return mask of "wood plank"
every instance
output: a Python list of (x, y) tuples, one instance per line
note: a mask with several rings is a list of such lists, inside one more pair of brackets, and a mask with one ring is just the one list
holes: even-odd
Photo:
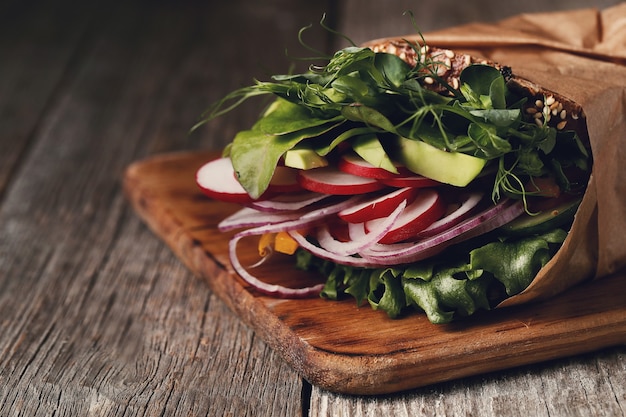
[[(234, 37), (239, 22), (263, 25), (269, 38), (290, 37), (292, 26), (275, 25), (284, 2), (268, 3), (263, 20), (254, 15), (248, 2), (234, 1), (214, 16), (215, 4), (157, 2), (149, 7), (135, 2), (107, 3), (87, 39), (79, 41), (73, 36), (55, 38), (66, 51), (77, 51), (64, 68), (58, 63), (63, 81), (39, 95), (25, 89), (24, 112), (19, 121), (7, 117), (8, 128), (28, 132), (15, 143), (22, 147), (18, 157), (12, 157), (11, 186), (5, 191), (0, 208), (0, 369), (0, 415), (268, 415), (300, 415), (302, 379), (250, 329), (241, 323), (204, 284), (192, 276), (162, 243), (156, 240), (130, 211), (121, 193), (120, 179), (127, 164), (152, 152), (195, 146), (219, 146), (214, 137), (228, 138), (234, 127), (220, 124), (210, 130), (216, 136), (191, 143), (186, 132), (211, 98), (206, 91), (216, 83), (222, 83), (210, 93), (222, 94), (251, 75), (250, 68), (259, 64), (258, 54), (239, 55), (225, 47), (209, 50), (225, 26)], [(42, 106), (36, 120), (27, 119), (27, 105), (40, 97), (52, 105)], [(7, 102), (20, 94), (14, 86), (7, 90)], [(34, 71), (30, 58), (24, 65), (26, 71)], [(302, 16), (290, 5), (285, 13)], [(260, 49), (261, 39), (249, 43)], [(16, 63), (12, 71), (19, 72), (21, 64)], [(23, 43), (30, 45), (27, 30)]]
[[(94, 9), (54, 2), (40, 2), (36, 8), (31, 4), (7, 2), (0, 11), (0, 54), (3, 58), (0, 67), (0, 198), (20, 161), (28, 150), (36, 131), (50, 106), (56, 89), (62, 84), (73, 55), (80, 46), (80, 38), (88, 34), (90, 22), (93, 18)], [(57, 25), (59, 18), (68, 18), (78, 15), (82, 17), (71, 25)]]
[(597, 416), (622, 415), (625, 399), (625, 378), (623, 374), (626, 364), (625, 348), (621, 347), (554, 361), (538, 365), (525, 366), (503, 372), (472, 377), (387, 396), (346, 396), (326, 391), (313, 386), (311, 414), (320, 417), (329, 417), (339, 415), (354, 417), (394, 415), (399, 417), (440, 415), (445, 416), (475, 415), (480, 416), (531, 416), (535, 417), (562, 416)]
[[(431, 325), (424, 315), (417, 314), (398, 320), (390, 320), (383, 314), (367, 308), (357, 308), (353, 301), (329, 302), (319, 298), (300, 300), (282, 300), (261, 295), (236, 276), (229, 264), (228, 241), (231, 235), (218, 232), (215, 227), (220, 220), (235, 210), (237, 206), (204, 199), (192, 179), (197, 168), (211, 157), (205, 153), (190, 153), (158, 156), (132, 165), (126, 173), (125, 188), (136, 210), (194, 273), (206, 279), (210, 286), (243, 321), (247, 323), (309, 381), (327, 390), (353, 394), (383, 394), (582, 353), (626, 343), (626, 308), (624, 304), (625, 273), (577, 288), (549, 302), (477, 315), (469, 319), (446, 325)], [(287, 262), (273, 262), (255, 273), (272, 283), (294, 282), (295, 272)], [(255, 259), (255, 241), (249, 241), (239, 252), (242, 264), (252, 264)], [(299, 271), (297, 285), (304, 285)]]

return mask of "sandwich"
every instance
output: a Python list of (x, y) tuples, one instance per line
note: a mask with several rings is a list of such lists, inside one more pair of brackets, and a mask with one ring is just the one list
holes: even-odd
[[(431, 46), (422, 38), (418, 41), (399, 39), (378, 41), (362, 46), (351, 45), (336, 52), (322, 65), (312, 65), (305, 73), (279, 75), (233, 92), (209, 108), (195, 129), (252, 97), (265, 96), (271, 100), (253, 126), (238, 133), (219, 158), (208, 162), (197, 171), (196, 183), (211, 198), (243, 206), (218, 224), (221, 231), (234, 233), (229, 250), (233, 269), (254, 289), (269, 296), (293, 298), (320, 296), (333, 301), (353, 297), (359, 305), (367, 304), (395, 319), (414, 312), (424, 312), (432, 323), (444, 323), (498, 306), (505, 300), (522, 292), (558, 253), (569, 232), (590, 177), (592, 160), (584, 110), (576, 102), (516, 75), (514, 68), (455, 50)], [(259, 262), (272, 262), (273, 256), (288, 256), (293, 265), (293, 286), (270, 285), (255, 273), (255, 265), (242, 265), (237, 254), (238, 241), (258, 238)], [(298, 270), (312, 271), (323, 277), (318, 285), (298, 287)]]

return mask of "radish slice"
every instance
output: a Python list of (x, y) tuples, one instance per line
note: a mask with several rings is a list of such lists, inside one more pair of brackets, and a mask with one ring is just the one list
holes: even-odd
[(415, 174), (408, 175), (401, 176), (395, 176), (391, 178), (382, 179), (378, 180), (385, 185), (393, 187), (407, 187), (424, 188), (428, 187), (441, 186), (442, 184), (435, 180), (422, 176)]
[(203, 165), (196, 173), (196, 182), (204, 194), (210, 197), (221, 201), (242, 204), (247, 204), (254, 201), (247, 192), (236, 179), (235, 174), (230, 158), (218, 158)]
[[(403, 241), (411, 238), (421, 231), (425, 229), (441, 217), (445, 213), (446, 205), (440, 194), (433, 189), (424, 189), (419, 193), (415, 199), (402, 213), (393, 226), (384, 237), (380, 239), (380, 243), (388, 244)], [(378, 228), (380, 223), (386, 221), (383, 219), (377, 219), (366, 222), (365, 227), (368, 231)]]
[(318, 168), (307, 170), (302, 170), (298, 172), (298, 181), (302, 188), (315, 192), (334, 195), (353, 195), (370, 193), (384, 188), (383, 184), (374, 179), (361, 177), (340, 171), (331, 165), (326, 167)]
[(451, 228), (441, 233), (420, 241), (410, 246), (403, 245), (399, 247), (395, 245), (376, 245), (362, 252), (360, 256), (372, 263), (380, 265), (388, 265), (410, 263), (422, 260), (439, 253), (449, 246), (491, 231), (515, 219), (524, 212), (523, 202), (519, 201), (512, 202), (507, 200), (480, 212)]
[[(359, 239), (346, 242), (342, 242), (334, 239), (328, 227), (322, 227), (318, 230), (317, 237), (318, 242), (322, 248), (338, 255), (351, 255), (356, 254), (379, 241), (384, 236), (385, 236), (392, 227), (407, 205), (407, 201), (403, 200), (392, 213), (377, 224), (375, 229), (370, 230), (369, 233), (365, 233), (361, 234)], [(358, 226), (356, 225), (350, 225), (350, 229)], [(364, 228), (364, 224), (360, 224), (361, 228)]]
[(351, 223), (360, 223), (379, 218), (385, 217), (391, 214), (401, 202), (405, 200), (410, 204), (416, 197), (419, 191), (417, 188), (402, 188), (383, 195), (373, 198), (362, 203), (341, 211), (337, 215), (345, 221)]
[[(352, 152), (348, 152), (341, 155), (338, 163), (338, 167), (341, 171), (358, 176), (367, 178), (382, 179), (392, 178), (398, 174), (388, 171), (387, 170), (373, 165), (368, 162), (358, 155)], [(400, 165), (396, 165), (397, 169), (407, 174), (411, 171)]]

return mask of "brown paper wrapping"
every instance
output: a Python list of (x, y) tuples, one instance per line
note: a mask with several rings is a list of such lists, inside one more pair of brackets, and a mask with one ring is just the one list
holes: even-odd
[[(550, 297), (582, 281), (612, 274), (626, 266), (626, 169), (620, 164), (626, 161), (626, 3), (604, 10), (588, 9), (560, 12), (520, 15), (492, 24), (469, 24), (423, 35), (429, 45), (451, 49), (489, 59), (512, 68), (513, 73), (573, 100), (582, 106), (586, 118), (594, 164), (586, 193), (576, 215), (571, 231), (562, 247), (524, 292), (505, 301), (500, 306), (512, 305)], [(416, 35), (398, 37), (416, 42), (422, 39)]]

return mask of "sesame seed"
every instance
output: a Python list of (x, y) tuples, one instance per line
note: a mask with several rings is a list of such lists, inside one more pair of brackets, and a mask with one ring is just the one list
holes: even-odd
[(529, 114), (534, 115), (538, 113), (538, 110), (536, 108), (532, 107), (527, 107), (525, 111)]
[(552, 96), (550, 96), (546, 98), (545, 104), (549, 106), (550, 106), (555, 102), (555, 98)]
[(541, 119), (543, 117), (543, 113), (536, 111), (533, 116), (533, 118), (537, 119)]
[(536, 118), (534, 119), (537, 126), (542, 127), (543, 125), (543, 123), (541, 119), (540, 118)]
[(535, 106), (538, 108), (543, 108), (544, 106), (543, 101), (538, 99), (538, 100), (535, 101)]
[(560, 114), (559, 112), (559, 116), (561, 119), (565, 119), (567, 115), (567, 111), (565, 110), (561, 110)]
[(452, 50), (445, 50), (444, 52), (447, 58), (451, 59), (454, 58), (455, 54)]
[(571, 117), (573, 120), (578, 120), (579, 116), (578, 114), (572, 114)]
[(434, 84), (434, 79), (431, 77), (428, 76), (424, 78), (424, 81), (425, 83), (430, 85)]
[(560, 122), (556, 126), (558, 130), (563, 130), (565, 127), (567, 123), (567, 122), (568, 121), (564, 120)]

